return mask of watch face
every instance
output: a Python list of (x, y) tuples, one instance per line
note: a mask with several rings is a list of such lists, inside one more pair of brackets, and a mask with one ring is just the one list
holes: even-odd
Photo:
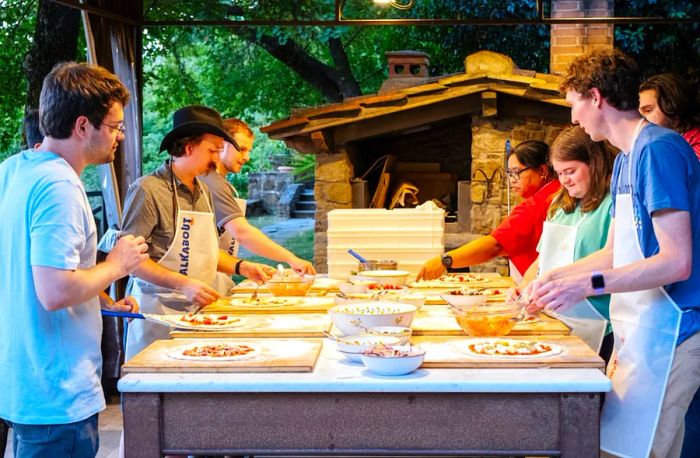
[(441, 257), (441, 261), (444, 266), (448, 268), (451, 267), (453, 260), (451, 256), (449, 255), (444, 255)]
[(603, 275), (599, 274), (598, 274), (591, 276), (592, 287), (595, 289), (601, 289), (605, 287), (604, 279)]

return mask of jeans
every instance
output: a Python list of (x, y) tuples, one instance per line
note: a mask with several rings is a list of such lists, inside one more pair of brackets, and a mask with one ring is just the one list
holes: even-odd
[(86, 419), (73, 423), (53, 425), (30, 425), (7, 422), (13, 431), (14, 458), (42, 458), (46, 457), (67, 458), (95, 458), (99, 447), (98, 426), (98, 413)]

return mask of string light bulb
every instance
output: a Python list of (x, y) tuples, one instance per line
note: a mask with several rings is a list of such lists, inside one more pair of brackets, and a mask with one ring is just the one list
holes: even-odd
[(414, 0), (403, 0), (405, 1), (397, 0), (373, 0), (375, 4), (380, 5), (389, 5), (396, 9), (403, 10), (407, 10), (411, 8), (414, 4)]

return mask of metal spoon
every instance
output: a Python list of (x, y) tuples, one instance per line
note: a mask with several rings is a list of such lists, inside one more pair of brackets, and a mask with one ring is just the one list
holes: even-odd
[(356, 343), (333, 335), (327, 332), (328, 331), (323, 331), (323, 334), (327, 337), (335, 341), (346, 344), (351, 345), (356, 345)]

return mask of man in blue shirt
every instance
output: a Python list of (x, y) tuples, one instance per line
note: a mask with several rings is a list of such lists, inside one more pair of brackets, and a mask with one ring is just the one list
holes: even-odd
[(539, 307), (560, 308), (576, 303), (585, 296), (612, 293), (610, 312), (615, 340), (615, 351), (607, 370), (614, 388), (606, 398), (601, 420), (601, 448), (606, 452), (624, 456), (674, 457), (679, 455), (683, 436), (684, 414), (700, 383), (700, 273), (700, 248), (700, 165), (686, 141), (677, 133), (647, 122), (637, 111), (640, 73), (635, 62), (618, 50), (597, 50), (578, 58), (572, 64), (561, 86), (571, 107), (572, 122), (580, 124), (594, 141), (607, 140), (622, 151), (615, 160), (611, 190), (614, 199), (613, 218), (607, 243), (604, 248), (571, 265), (550, 271), (531, 284), (525, 292)]
[[(0, 346), (0, 378), (3, 382), (3, 392), (0, 398), (0, 415), (13, 430), (15, 456), (87, 457), (96, 455), (98, 447), (97, 414), (106, 407), (100, 381), (102, 359), (100, 350), (102, 327), (98, 294), (114, 281), (128, 274), (146, 258), (147, 245), (142, 237), (122, 237), (104, 263), (96, 264), (96, 230), (92, 213), (79, 177), (86, 165), (112, 162), (119, 142), (124, 138), (123, 107), (130, 95), (117, 77), (101, 67), (70, 62), (57, 65), (44, 80), (40, 100), (40, 127), (46, 138), (37, 149), (20, 152), (0, 164), (0, 267), (0, 334), (4, 342)], [(117, 302), (112, 308), (132, 311), (133, 302), (127, 299)]]

